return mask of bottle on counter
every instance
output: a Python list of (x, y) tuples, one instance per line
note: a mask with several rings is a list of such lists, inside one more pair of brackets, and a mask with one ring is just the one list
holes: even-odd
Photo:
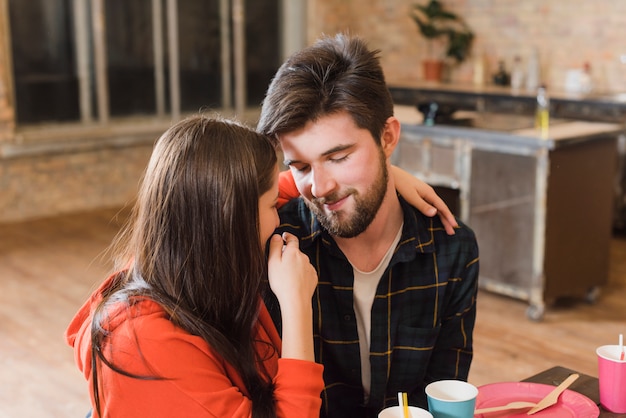
[(535, 46), (532, 50), (528, 60), (528, 67), (525, 81), (527, 91), (533, 91), (539, 87), (540, 71), (539, 55), (538, 51)]
[(541, 136), (544, 140), (548, 138), (549, 120), (549, 110), (550, 104), (547, 89), (545, 85), (540, 85), (537, 91), (537, 104), (535, 122), (535, 128), (540, 130)]
[(485, 82), (485, 56), (481, 53), (477, 53), (474, 58), (473, 73), (473, 82), (475, 86), (484, 86)]
[(504, 86), (508, 86), (510, 83), (510, 76), (508, 72), (506, 71), (505, 64), (503, 60), (498, 61), (498, 68), (497, 72), (493, 75), (493, 81), (495, 85)]
[(593, 89), (593, 85), (591, 73), (591, 67), (589, 62), (584, 62), (583, 67), (580, 78), (580, 88), (581, 92), (586, 94), (590, 93)]
[(520, 55), (515, 55), (511, 72), (511, 87), (513, 91), (517, 92), (522, 87), (523, 83), (524, 75), (524, 71), (522, 65), (522, 61)]

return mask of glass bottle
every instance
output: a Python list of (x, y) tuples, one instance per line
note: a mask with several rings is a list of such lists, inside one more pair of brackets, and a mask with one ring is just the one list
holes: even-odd
[(493, 79), (493, 81), (495, 85), (504, 86), (508, 86), (510, 83), (510, 75), (507, 73), (503, 59), (498, 62), (498, 71), (494, 74)]
[(540, 75), (540, 71), (539, 54), (536, 47), (532, 49), (530, 56), (528, 60), (528, 68), (525, 79), (526, 89), (529, 91), (533, 91), (538, 88), (539, 84)]
[(537, 90), (537, 102), (535, 122), (535, 128), (540, 130), (541, 136), (542, 138), (547, 139), (548, 137), (549, 119), (549, 108), (550, 106), (548, 93), (545, 85), (541, 85)]
[(518, 91), (522, 87), (524, 75), (524, 71), (522, 67), (522, 61), (520, 56), (516, 55), (514, 58), (513, 63), (511, 74), (511, 86), (514, 91)]

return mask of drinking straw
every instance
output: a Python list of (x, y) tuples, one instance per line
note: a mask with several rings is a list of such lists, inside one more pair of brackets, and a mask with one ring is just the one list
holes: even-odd
[(402, 392), (401, 394), (402, 396), (402, 400), (400, 404), (403, 410), (403, 417), (406, 418), (410, 418), (408, 404), (408, 397), (406, 392)]
[(408, 411), (407, 393), (403, 392), (398, 392), (398, 400), (400, 408), (403, 410), (403, 418), (410, 418)]
[(625, 357), (625, 355), (623, 343), (623, 334), (619, 334), (619, 347), (620, 357), (620, 361), (623, 361)]

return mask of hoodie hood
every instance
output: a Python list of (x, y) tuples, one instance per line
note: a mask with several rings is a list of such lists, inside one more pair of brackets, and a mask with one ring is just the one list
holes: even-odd
[(94, 311), (102, 299), (103, 291), (109, 287), (117, 274), (117, 273), (107, 278), (82, 306), (71, 321), (65, 332), (65, 339), (68, 345), (74, 349), (74, 359), (79, 369), (88, 381), (91, 375), (91, 325)]

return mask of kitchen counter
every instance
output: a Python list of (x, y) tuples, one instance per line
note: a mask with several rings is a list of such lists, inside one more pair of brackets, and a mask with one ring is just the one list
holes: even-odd
[[(536, 105), (536, 92), (523, 89), (516, 91), (511, 88), (491, 85), (477, 86), (470, 84), (460, 84), (413, 81), (390, 83), (390, 91), (395, 104), (413, 106), (419, 103), (435, 102), (462, 110), (481, 110), (501, 113), (534, 114)], [(606, 122), (626, 123), (626, 93), (613, 93), (595, 92), (588, 94), (578, 94), (548, 90), (550, 98), (550, 110), (553, 117)]]
[(456, 199), (450, 206), (476, 232), (480, 249), (480, 286), (485, 289), (528, 301), (527, 317), (534, 320), (542, 319), (546, 305), (561, 297), (580, 297), (593, 302), (607, 280), (614, 196), (613, 186), (617, 170), (617, 138), (625, 131), (622, 124), (591, 122), (552, 118), (546, 139), (535, 127), (532, 116), (468, 111), (457, 111), (449, 125), (426, 126), (421, 124), (422, 116), (414, 106), (396, 105), (395, 113), (402, 123), (401, 141), (391, 161), (433, 186), (456, 192)]
[(541, 131), (534, 127), (534, 117), (526, 115), (494, 113), (490, 112), (459, 111), (449, 120), (445, 123), (439, 123), (432, 126), (423, 125), (423, 117), (415, 107), (396, 105), (394, 110), (397, 117), (406, 125), (403, 129), (414, 130), (413, 126), (419, 126), (419, 131), (432, 133), (436, 135), (463, 136), (482, 143), (513, 144), (528, 147), (533, 149), (540, 148), (554, 149), (572, 143), (589, 140), (595, 137), (604, 136), (608, 133), (620, 133), (624, 131), (624, 127), (619, 124), (557, 118), (551, 118), (547, 137), (543, 138)]

